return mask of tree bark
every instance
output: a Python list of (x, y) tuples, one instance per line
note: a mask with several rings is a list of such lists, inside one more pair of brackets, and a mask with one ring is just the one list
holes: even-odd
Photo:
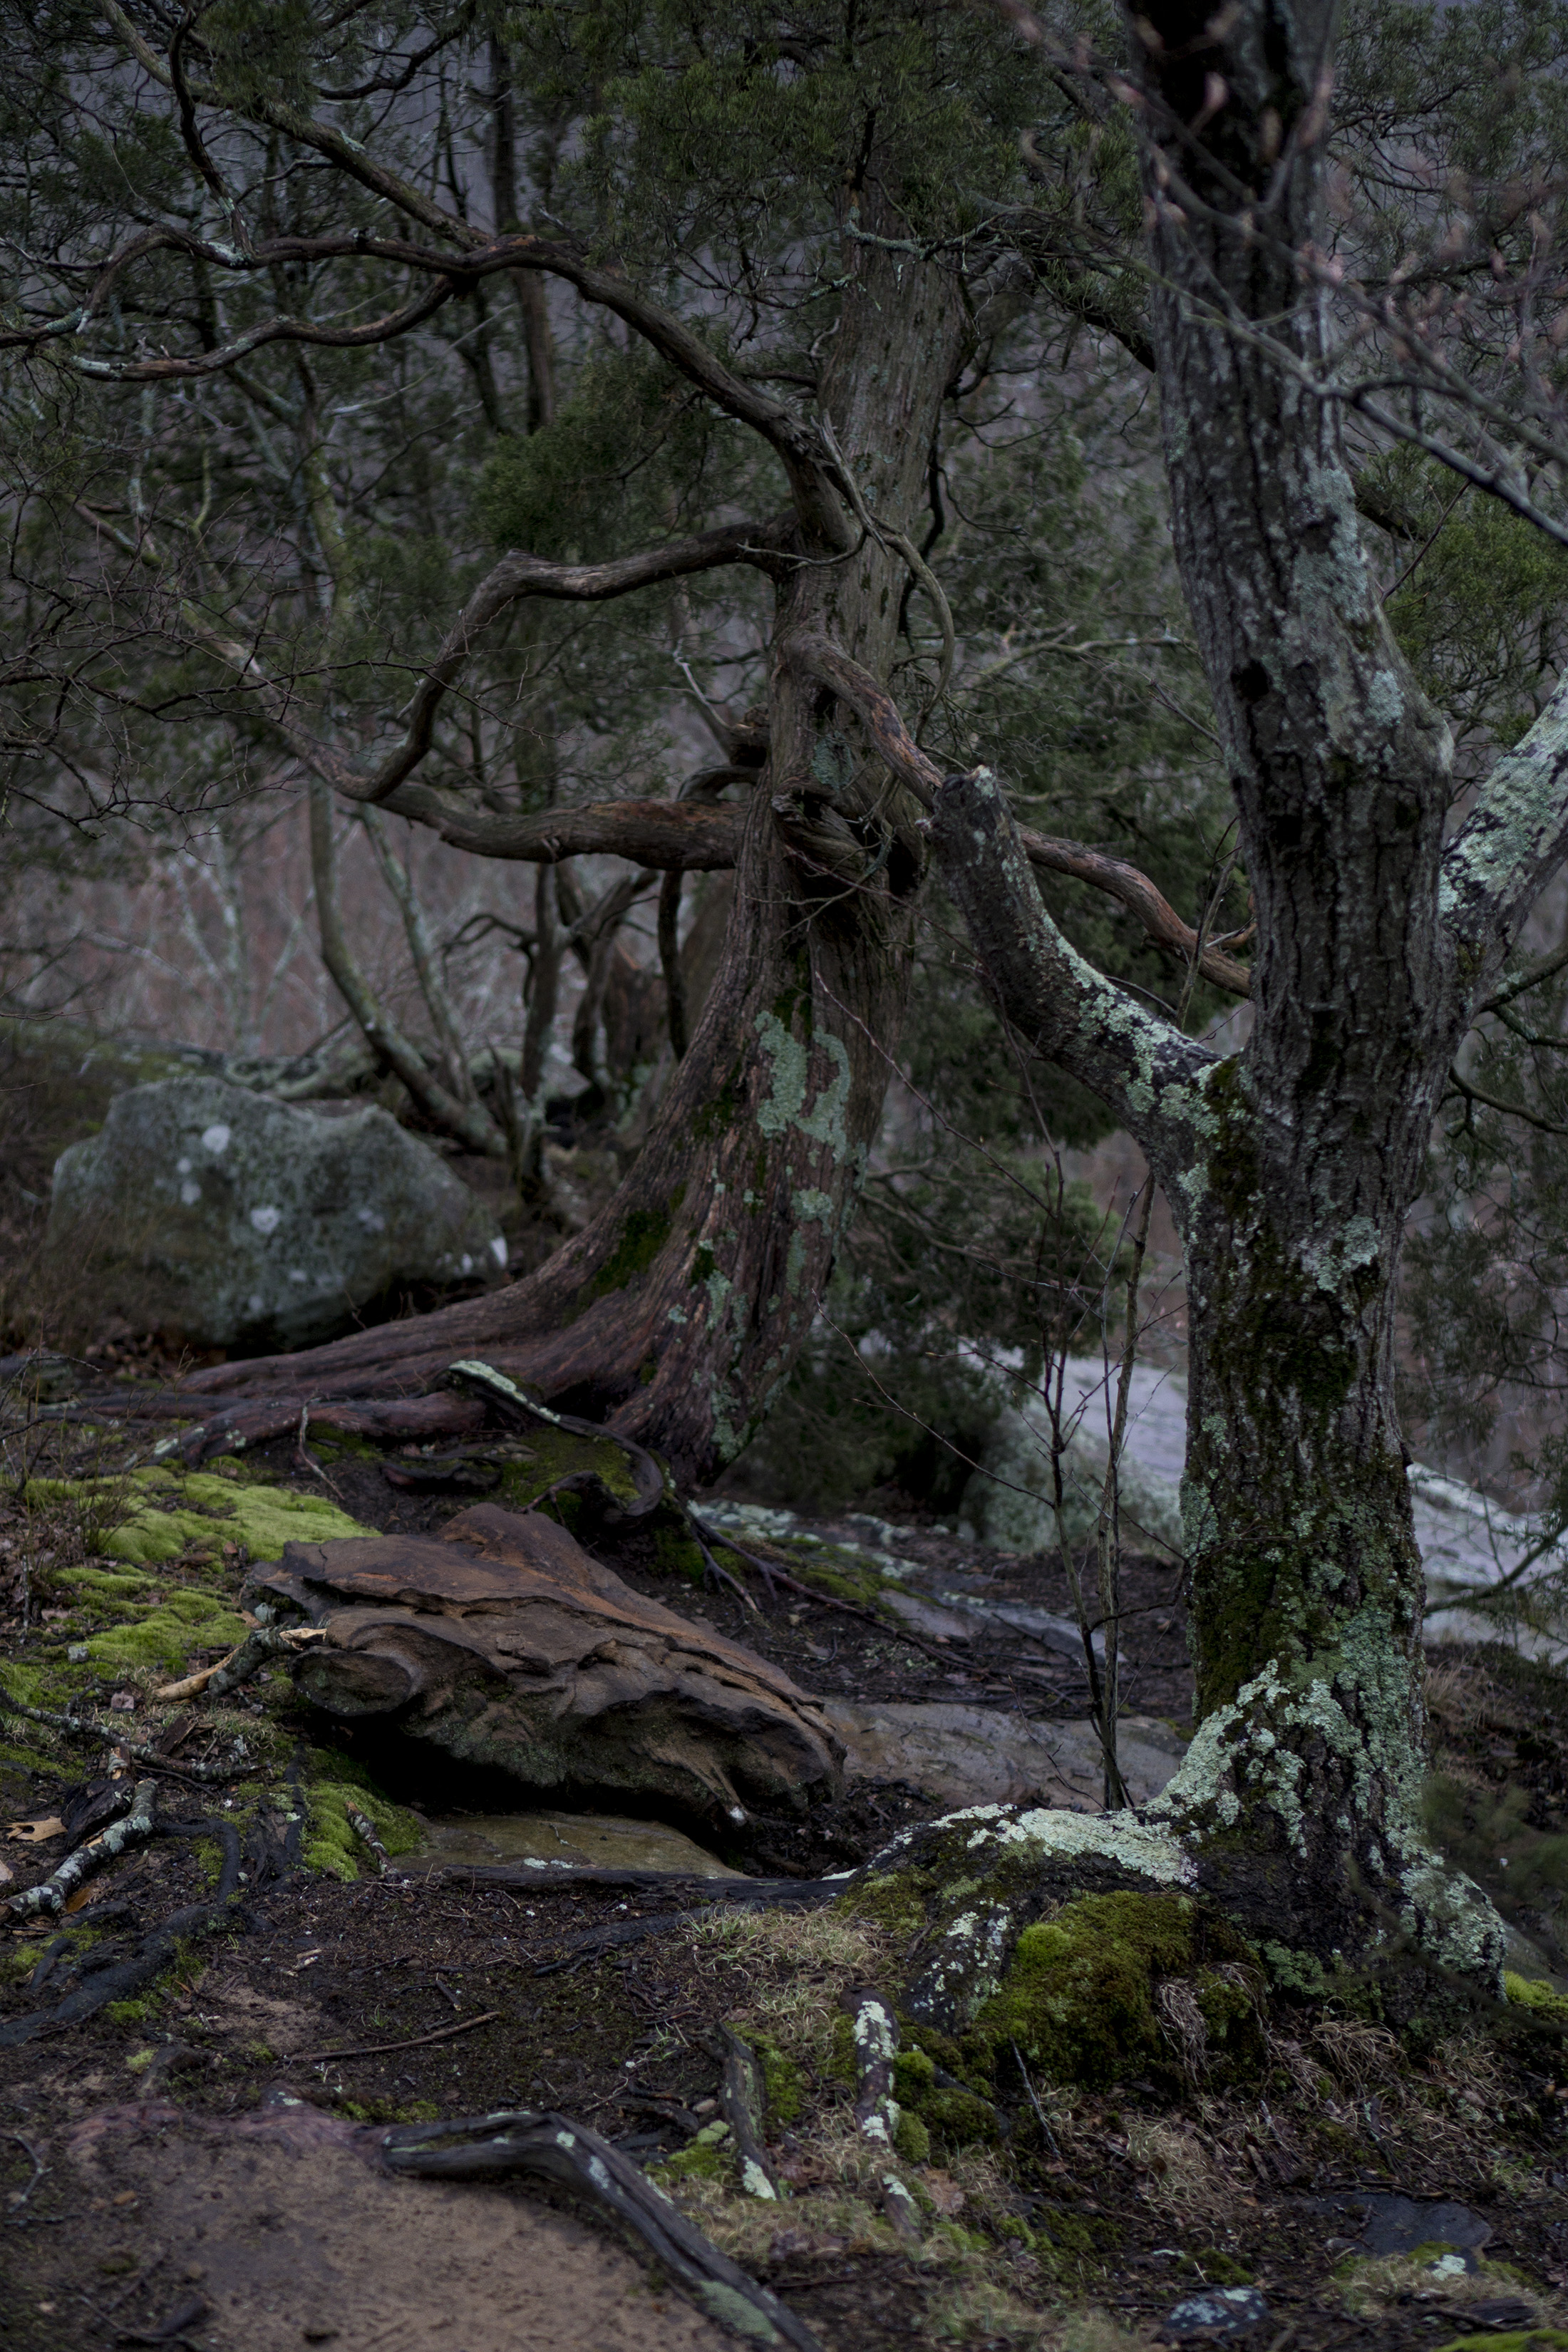
[(1176, 554), (1231, 764), (1242, 861), (1257, 901), (1254, 1023), (1244, 1051), (1219, 1060), (1087, 967), (1045, 915), (1005, 803), (986, 772), (949, 781), (937, 796), (933, 844), (995, 995), (1031, 1044), (1094, 1088), (1142, 1143), (1184, 1234), (1189, 1309), (1189, 1424), (1184, 1509), (1200, 1729), (1182, 1769), (1147, 1817), (1169, 1832), (1187, 1883), (1208, 1887), (1264, 1942), (1326, 1962), (1402, 1935), (1456, 1969), (1496, 1978), (1501, 1927), (1486, 1899), (1428, 1851), (1420, 1830), (1422, 1578), (1392, 1383), (1395, 1286), (1404, 1225), (1419, 1191), (1438, 1093), (1478, 985), (1496, 969), (1564, 843), (1567, 694), (1496, 768), (1466, 826), (1444, 847), (1451, 786), (1449, 734), (1392, 642), (1363, 554), (1335, 407), (1312, 387), (1324, 324), (1298, 258), (1322, 236), (1322, 131), (1331, 57), (1333, 0), (1250, 0), (1202, 28), (1180, 0), (1154, 1), (1131, 27), (1144, 100), (1156, 348)]
[[(660, 1450), (682, 1482), (702, 1479), (745, 1444), (786, 1376), (809, 1327), (879, 1125), (912, 945), (911, 905), (926, 855), (911, 798), (886, 772), (854, 712), (786, 655), (793, 637), (826, 635), (881, 685), (891, 672), (906, 565), (890, 537), (914, 530), (925, 493), (925, 453), (968, 331), (953, 268), (847, 236), (843, 310), (820, 393), (847, 462), (885, 536), (858, 532), (842, 509), (828, 541), (815, 537), (820, 498), (779, 578), (767, 761), (744, 814), (723, 961), (630, 1175), (600, 1217), (529, 1279), (488, 1297), (297, 1356), (215, 1367), (187, 1384), (203, 1394), (312, 1384), (322, 1393), (405, 1393), (422, 1387), (458, 1356), (480, 1356), (556, 1402)], [(845, 198), (857, 226), (898, 233), (893, 200), (871, 181)]]

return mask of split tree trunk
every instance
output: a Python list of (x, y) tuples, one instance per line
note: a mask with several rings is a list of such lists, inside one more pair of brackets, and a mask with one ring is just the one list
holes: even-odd
[[(725, 951), (699, 1027), (671, 1080), (638, 1159), (605, 1211), (529, 1279), (482, 1298), (297, 1355), (216, 1367), (187, 1384), (196, 1392), (254, 1393), (284, 1385), (324, 1395), (405, 1393), (422, 1387), (457, 1356), (479, 1355), (554, 1402), (658, 1448), (682, 1482), (702, 1480), (746, 1443), (787, 1375), (812, 1321), (878, 1129), (904, 1000), (924, 852), (910, 803), (827, 695), (786, 657), (793, 635), (828, 636), (884, 684), (893, 662), (908, 569), (891, 543), (859, 530), (846, 509), (837, 546), (801, 541), (801, 562), (778, 589), (768, 761), (746, 814)], [(889, 533), (919, 534), (931, 438), (966, 339), (965, 314), (953, 268), (846, 237), (843, 311), (825, 370), (820, 402), (872, 513)], [(899, 229), (891, 201), (869, 184), (847, 195), (858, 225)]]

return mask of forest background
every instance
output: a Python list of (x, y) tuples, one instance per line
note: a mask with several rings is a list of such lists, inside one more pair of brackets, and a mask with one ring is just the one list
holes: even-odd
[[(1058, 69), (1059, 42), (1118, 49), (1115, 16), (1074, 9), (1032, 42), (1002, 17), (902, 3), (874, 11), (571, 7), (340, 10), (222, 0), (206, 9), (6, 9), (4, 456), (7, 526), (3, 963), (7, 1345), (89, 1339), (80, 1306), (37, 1279), (50, 1156), (79, 1131), (82, 1033), (203, 1046), (300, 1097), (372, 1094), (439, 1143), (504, 1213), (520, 1274), (585, 1224), (634, 1160), (711, 983), (733, 898), (731, 878), (594, 851), (545, 864), (461, 847), (453, 826), (333, 799), (244, 666), (254, 658), (302, 726), (363, 756), (410, 703), (455, 614), (510, 549), (556, 565), (596, 565), (778, 509), (784, 470), (605, 305), (560, 276), (513, 271), (389, 310), (384, 272), (336, 253), (228, 286), (197, 250), (170, 250), (99, 291), (103, 261), (174, 216), (194, 240), (365, 232), (375, 194), (265, 114), (313, 110), (442, 208), (488, 231), (532, 227), (639, 278), (731, 371), (810, 414), (828, 356), (845, 227), (831, 192), (849, 128), (872, 120), (925, 170), (923, 256), (951, 254), (976, 325), (924, 459), (925, 520), (902, 605), (892, 689), (939, 763), (994, 767), (1025, 822), (1141, 870), (1185, 927), (1247, 954), (1247, 887), (1233, 860), (1229, 783), (1174, 568), (1142, 306), (1137, 150), (1128, 114)], [(1046, 1353), (1113, 1334), (1140, 1161), (1084, 1089), (1022, 1057), (976, 984), (962, 923), (929, 880), (892, 1087), (858, 1207), (789, 1386), (752, 1447), (746, 1476), (784, 1502), (900, 1497), (951, 1510), (1005, 1375), (1037, 1380)], [(1514, 992), (1478, 1021), (1456, 1066), (1406, 1261), (1404, 1417), (1413, 1452), (1568, 1526), (1563, 1307), (1568, 1294), (1568, 1088), (1562, 1071), (1568, 897), (1558, 885), (1532, 917)], [(656, 581), (605, 604), (520, 600), (486, 633), (430, 727), (420, 777), (444, 807), (509, 820), (621, 803), (745, 801), (772, 654), (765, 575), (732, 569)], [(1560, 377), (1558, 209), (1568, 10), (1352, 8), (1332, 114), (1342, 247), (1369, 277), (1471, 222), (1454, 269), (1481, 269), (1496, 298), (1445, 350), (1465, 384)], [(1456, 805), (1539, 715), (1558, 681), (1568, 604), (1568, 557), (1552, 533), (1430, 453), (1352, 418), (1358, 504), (1393, 630), (1458, 736)], [(1157, 942), (1130, 904), (1060, 872), (1040, 877), (1049, 908), (1099, 968), (1238, 1043), (1246, 1007)], [(1183, 1312), (1173, 1229), (1157, 1223), (1143, 1347), (1179, 1365)], [(200, 114), (137, 47), (211, 78)], [(1549, 520), (1561, 505), (1551, 466), (1520, 468)], [(302, 340), (256, 332), (279, 314), (324, 330)], [(366, 1039), (396, 1035), (402, 1075)]]

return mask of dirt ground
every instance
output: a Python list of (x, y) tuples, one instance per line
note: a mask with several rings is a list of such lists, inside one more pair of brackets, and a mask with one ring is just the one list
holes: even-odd
[[(805, 2095), (770, 2146), (785, 2198), (765, 2205), (718, 2175), (666, 2176), (689, 2215), (837, 2352), (953, 2345), (1093, 2352), (1153, 2343), (1181, 2302), (1208, 2288), (1258, 2287), (1267, 2315), (1235, 2340), (1270, 2352), (1568, 2343), (1568, 2062), (1563, 2035), (1504, 2011), (1452, 2017), (1416, 2046), (1331, 2003), (1274, 2016), (1268, 2080), (1246, 2094), (1138, 2080), (1102, 2095), (1041, 2087), (977, 2140), (939, 2145), (909, 2176), (921, 2203), (918, 2242), (899, 2231), (823, 2038), (843, 1992), (899, 1956), (833, 1912), (696, 1912), (691, 1894), (310, 1875), (273, 1843), (247, 1850), (247, 1884), (226, 1934), (182, 1947), (151, 1989), (0, 2055), (0, 2330), (17, 2352), (176, 2342), (215, 2352), (334, 2343), (344, 2352), (715, 2347), (729, 2340), (611, 2226), (553, 2190), (394, 2179), (378, 2166), (379, 2136), (392, 2123), (523, 2105), (584, 2122), (651, 2168), (690, 2151), (717, 2112), (725, 2024), (791, 2051)], [(1433, 1659), (1436, 1815), (1453, 1843), (1555, 1965), (1568, 1787), (1568, 1683), (1490, 1650)], [(970, 1643), (917, 1643), (819, 1599), (692, 1590), (630, 1551), (615, 1559), (627, 1580), (775, 1660), (810, 1691), (876, 1699), (946, 1697), (1033, 1717), (1082, 1714), (1079, 1670), (1003, 1633)], [(853, 1867), (932, 1805), (908, 1785), (861, 1785), (805, 1822), (755, 1822), (721, 1857), (755, 1874), (810, 1875)], [(160, 1840), (116, 1864), (84, 1912), (96, 1968), (211, 1887), (213, 1858), (196, 1840)], [(1149, 1560), (1129, 1569), (1129, 1706), (1180, 1723), (1190, 1706), (1181, 1600), (1170, 1568)], [(34, 1924), (0, 1930), (0, 2031), (79, 1982), (73, 1935)], [(365, 1524), (430, 1532), (457, 1505), (393, 1491), (372, 1461), (333, 1463), (342, 1505)], [(1373, 2259), (1377, 2222), (1403, 2197), (1447, 2243), (1458, 2204), (1474, 2222), (1467, 2256)], [(10, 1824), (57, 1816), (69, 1789), (65, 1764), (0, 1776)], [(276, 1676), (235, 1718), (320, 1745), (332, 1737)], [(1064, 1611), (1067, 1580), (1046, 1563), (990, 1559), (991, 1591)], [(245, 1810), (246, 1790), (166, 1782), (165, 1810), (193, 1821)], [(0, 1839), (17, 1885), (54, 1867), (72, 1841)], [(35, 1662), (60, 1639), (51, 1623), (0, 1629), (0, 1662)], [(933, 1569), (977, 1564), (931, 1530), (907, 1538)], [(458, 1782), (437, 1794), (448, 1812), (495, 1800)], [(257, 1465), (286, 1485), (300, 1476), (282, 1446)]]

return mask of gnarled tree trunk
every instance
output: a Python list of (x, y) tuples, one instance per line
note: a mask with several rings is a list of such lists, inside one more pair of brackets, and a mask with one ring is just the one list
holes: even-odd
[[(778, 590), (768, 759), (745, 815), (726, 949), (701, 1020), (625, 1182), (599, 1217), (530, 1278), (481, 1298), (294, 1356), (215, 1367), (188, 1384), (195, 1392), (252, 1393), (280, 1386), (323, 1394), (411, 1392), (462, 1355), (479, 1355), (560, 1403), (657, 1447), (686, 1482), (709, 1475), (745, 1442), (791, 1368), (830, 1269), (880, 1116), (905, 989), (924, 852), (910, 803), (826, 692), (787, 658), (792, 637), (829, 637), (880, 682), (890, 675), (908, 567), (893, 539), (917, 530), (938, 406), (960, 361), (967, 324), (952, 267), (846, 237), (844, 309), (822, 383), (822, 405), (878, 529), (864, 531), (840, 500), (837, 533), (805, 525)], [(898, 229), (891, 202), (870, 184), (848, 195), (858, 224)]]

